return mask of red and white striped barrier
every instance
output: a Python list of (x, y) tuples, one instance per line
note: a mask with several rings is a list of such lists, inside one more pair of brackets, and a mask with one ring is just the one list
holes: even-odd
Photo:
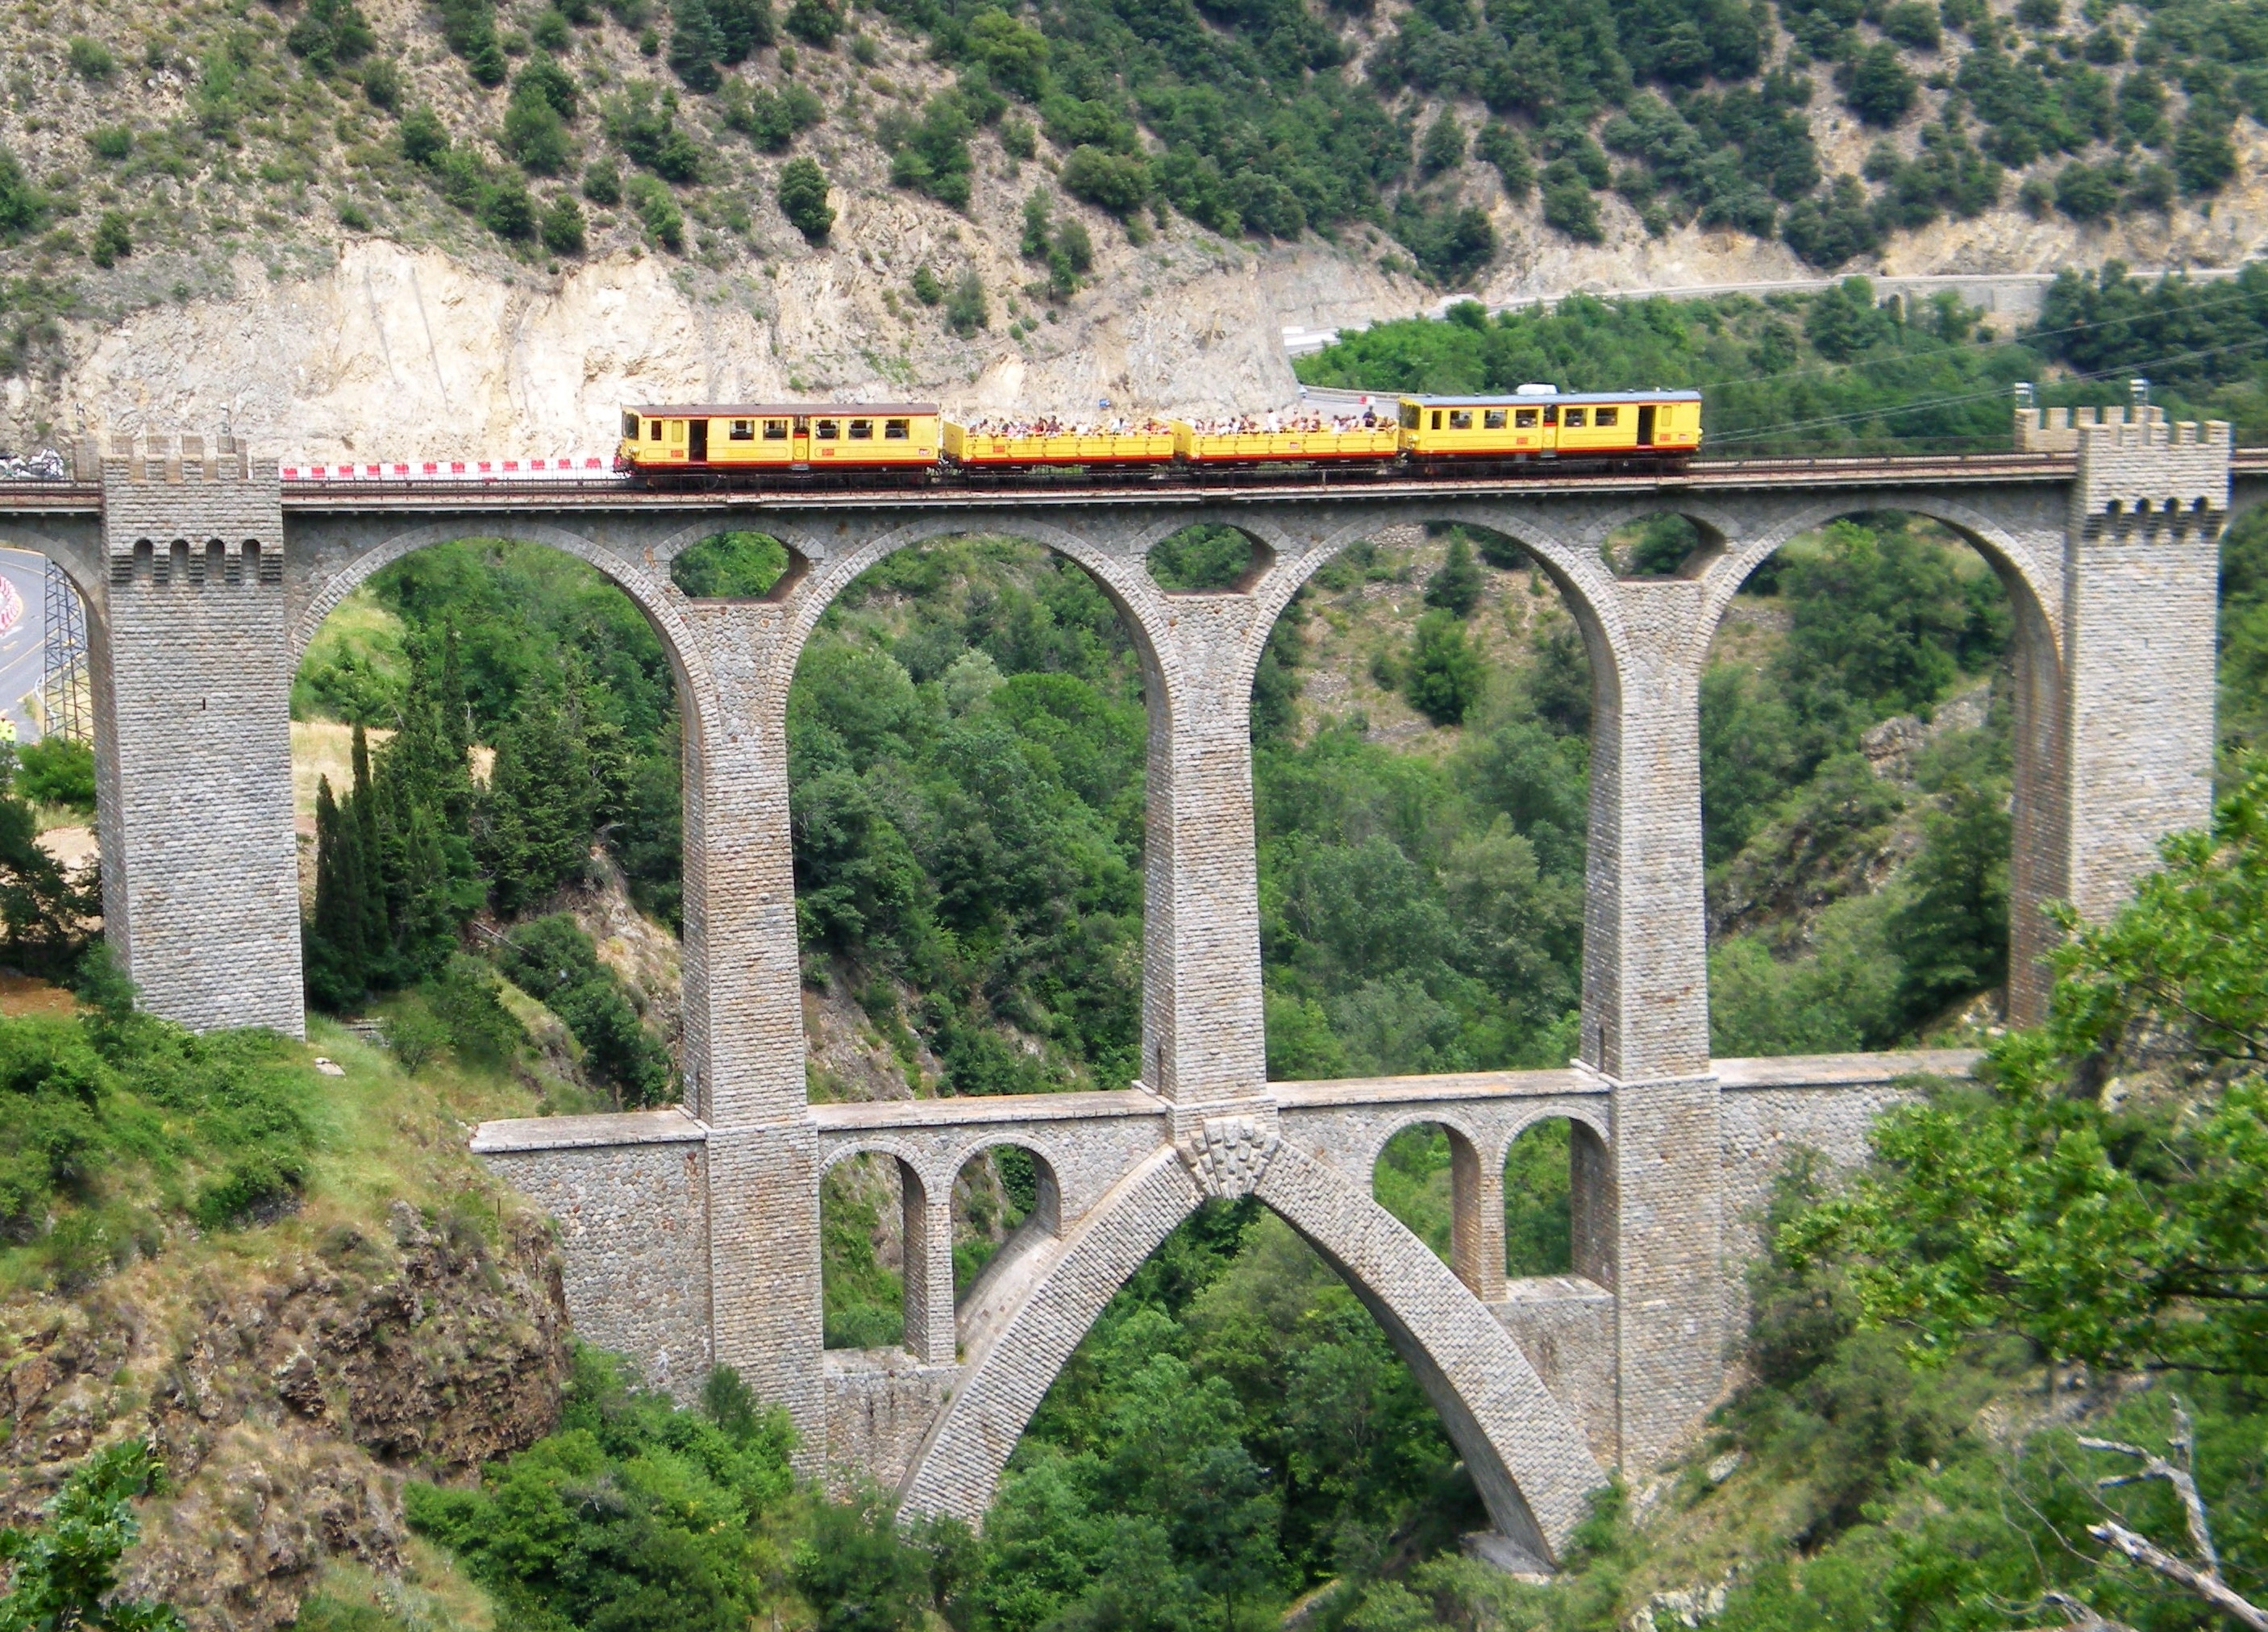
[(587, 482), (614, 479), (613, 459), (600, 454), (550, 458), (431, 460), (405, 462), (283, 462), (279, 467), (280, 479), (286, 484), (443, 483), (447, 484), (540, 481)]

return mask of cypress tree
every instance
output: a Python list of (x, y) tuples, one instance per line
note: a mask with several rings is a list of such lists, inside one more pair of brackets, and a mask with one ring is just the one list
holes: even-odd
[(366, 988), (358, 826), (339, 810), (327, 777), (320, 782), (317, 806), (317, 885), (313, 919), (308, 933), (307, 982), (311, 994), (322, 1008), (342, 1008), (357, 1001)]
[(1478, 600), (1483, 586), (1483, 577), (1462, 528), (1452, 533), (1444, 565), (1429, 578), (1423, 599), (1428, 606), (1449, 611), (1461, 620), (1469, 615)]
[(725, 44), (705, 0), (674, 0), (672, 34), (668, 52), (669, 65), (688, 89), (703, 94), (716, 91), (722, 81), (718, 64), (725, 57)]
[(499, 908), (512, 912), (541, 897), (579, 871), (587, 857), (594, 801), (586, 755), (561, 700), (555, 694), (526, 698), (499, 737), (488, 802), (490, 864)]
[(468, 830), (474, 801), (470, 766), (472, 740), (470, 713), (462, 675), (458, 632), (453, 624), (445, 629), (439, 685), (435, 702), (439, 727), (439, 742), (446, 750), (439, 794), (450, 829), (461, 832)]
[(348, 808), (357, 830), (361, 872), (359, 893), (365, 981), (384, 983), (392, 939), (379, 798), (373, 781), (365, 729), (359, 722), (353, 729), (351, 759), (354, 786)]

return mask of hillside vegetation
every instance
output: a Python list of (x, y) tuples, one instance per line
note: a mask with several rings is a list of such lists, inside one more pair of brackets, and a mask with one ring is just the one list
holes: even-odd
[[(1309, 6), (1301, 0), (1124, 0), (1109, 4), (734, 0), (198, 0), (127, 10), (39, 0), (4, 25), (13, 69), (0, 119), (0, 229), (7, 320), (0, 373), (61, 358), (61, 322), (232, 287), (239, 255), (285, 275), (319, 264), (336, 240), (369, 233), (553, 269), (581, 257), (641, 250), (700, 268), (705, 297), (762, 308), (780, 265), (826, 250), (847, 189), (921, 197), (1021, 259), (1023, 287), (992, 285), (944, 239), (931, 264), (891, 264), (892, 301), (907, 321), (971, 336), (1009, 312), (1020, 334), (1093, 277), (1098, 237), (1141, 240), (1160, 229), (1265, 242), (1314, 233), (1449, 287), (1484, 275), (1510, 233), (1579, 244), (1689, 225), (1781, 241), (1810, 264), (1832, 269), (1933, 219), (2019, 209), (2077, 225), (2208, 209), (2239, 177), (2244, 129), (2268, 107), (2268, 42), (2241, 0), (2175, 0), (2161, 6), (2024, 0), (2007, 11), (1980, 0), (1714, 0), (1698, 8), (1620, 0), (1583, 8), (1537, 0)], [(880, 240), (843, 246), (868, 263), (897, 247)]]

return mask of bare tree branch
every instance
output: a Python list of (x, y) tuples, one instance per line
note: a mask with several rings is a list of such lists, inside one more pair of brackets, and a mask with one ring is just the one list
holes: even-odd
[(2090, 1535), (2112, 1546), (2135, 1562), (2189, 1589), (2192, 1593), (2257, 1632), (2268, 1632), (2268, 1614), (2236, 1593), (2216, 1575), (2205, 1573), (2114, 1521), (2088, 1527)]

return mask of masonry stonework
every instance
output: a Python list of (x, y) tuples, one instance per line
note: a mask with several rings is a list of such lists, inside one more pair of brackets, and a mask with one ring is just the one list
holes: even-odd
[[(1266, 491), (1170, 502), (1142, 494), (880, 497), (581, 495), (520, 513), (476, 497), (281, 495), (273, 468), (230, 444), (151, 443), (102, 461), (99, 546), (77, 547), (65, 521), (18, 517), (17, 534), (66, 562), (87, 594), (93, 641), (107, 918), (151, 1008), (193, 1025), (301, 1025), (287, 716), (291, 672), (323, 615), (379, 566), (433, 541), (501, 534), (567, 550), (602, 570), (641, 607), (672, 654), (685, 720), (685, 1108), (638, 1119), (566, 1118), (483, 1128), (475, 1148), (558, 1218), (571, 1309), (585, 1336), (634, 1354), (659, 1384), (688, 1394), (711, 1362), (730, 1363), (793, 1417), (804, 1468), (894, 1482), (903, 1510), (979, 1518), (1032, 1411), (1108, 1299), (1181, 1218), (1211, 1196), (1256, 1194), (1345, 1274), (1426, 1388), (1504, 1534), (1540, 1558), (1559, 1548), (1606, 1466), (1639, 1470), (1680, 1444), (1719, 1391), (1770, 1177), (1800, 1149), (1848, 1163), (1911, 1069), (1961, 1069), (1946, 1058), (1719, 1062), (1708, 1052), (1697, 701), (1712, 634), (1746, 575), (1791, 536), (1854, 511), (1906, 510), (1940, 519), (1985, 553), (2015, 602), (2017, 751), (2011, 1009), (2039, 1012), (2050, 899), (2112, 911), (2166, 831), (2203, 820), (2211, 786), (2214, 547), (2231, 506), (2228, 428), (2170, 425), (2148, 414), (2027, 425), (2029, 466), (1800, 482), (1546, 482), (1500, 491)], [(963, 533), (1022, 535), (1077, 560), (1119, 608), (1141, 655), (1150, 730), (1142, 1056), (1137, 1082), (1099, 1094), (869, 1107), (807, 1104), (788, 812), (784, 702), (802, 646), (834, 595), (890, 551)], [(1562, 589), (1591, 653), (1595, 707), (1580, 1057), (1559, 1072), (1324, 1083), (1266, 1082), (1248, 718), (1252, 674), (1277, 617), (1313, 572), (1351, 543), (1389, 528), (1453, 522), (1513, 539)], [(863, 1150), (893, 1156), (907, 1205), (909, 1348), (885, 1355), (823, 1353), (817, 1199), (826, 1166)], [(1505, 1149), (1543, 1116), (1570, 1119), (1574, 1274), (1507, 1284), (1500, 1221)], [(1045, 1203), (956, 1301), (946, 1200), (965, 1161), (1003, 1142), (1034, 1153)], [(1454, 1263), (1444, 1264), (1371, 1200), (1371, 1169), (1386, 1138), (1418, 1119), (1448, 1128), (1455, 1161)], [(670, 580), (673, 557), (718, 531), (755, 526), (789, 547), (792, 570), (763, 598), (696, 602)], [(1168, 594), (1147, 572), (1151, 546), (1197, 521), (1238, 526), (1255, 543), (1245, 580), (1219, 593)], [(1707, 543), (1675, 576), (1619, 577), (1601, 550), (1616, 527), (1667, 506), (1690, 518)]]

